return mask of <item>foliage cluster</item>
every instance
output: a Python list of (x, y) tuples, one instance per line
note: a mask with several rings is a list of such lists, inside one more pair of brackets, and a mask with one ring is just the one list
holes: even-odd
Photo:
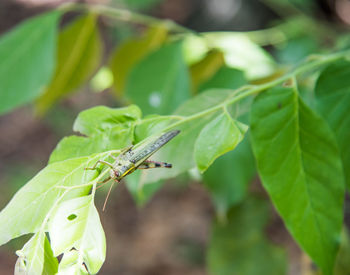
[[(23, 187), (0, 213), (0, 245), (24, 234), (32, 233), (30, 240), (17, 252), (16, 274), (97, 274), (105, 259), (106, 240), (94, 202), (97, 184), (108, 172), (85, 171), (84, 167), (91, 167), (98, 159), (108, 159), (108, 154), (172, 129), (180, 129), (182, 133), (158, 152), (156, 158), (174, 164), (171, 170), (136, 172), (126, 179), (128, 188), (139, 205), (143, 205), (162, 185), (165, 179), (186, 173), (191, 175), (198, 174), (211, 195), (219, 217), (214, 223), (207, 255), (208, 270), (213, 274), (284, 274), (286, 270), (286, 256), (282, 249), (271, 243), (264, 234), (270, 211), (268, 201), (248, 190), (252, 179), (258, 174), (265, 189), (293, 238), (325, 274), (341, 274), (341, 260), (337, 259), (343, 227), (345, 187), (350, 188), (350, 108), (350, 53), (342, 39), (333, 53), (313, 54), (301, 61), (304, 57), (317, 51), (326, 51), (321, 46), (324, 36), (316, 32), (308, 39), (304, 27), (310, 22), (304, 18), (295, 18), (288, 21), (289, 25), (250, 33), (195, 33), (171, 22), (159, 20), (128, 11), (100, 6), (89, 7), (73, 5), (39, 15), (20, 24), (0, 38), (0, 113), (4, 114), (21, 105), (33, 102), (37, 113), (43, 116), (53, 104), (88, 82), (97, 90), (111, 88), (117, 98), (129, 106), (121, 108), (96, 107), (80, 112), (72, 129), (81, 134), (67, 137), (61, 140), (51, 155), (48, 165)], [(108, 18), (146, 24), (147, 28), (141, 35), (124, 40), (112, 53), (107, 62), (102, 65), (103, 45), (97, 22), (99, 14)], [(65, 12), (87, 8), (87, 12), (59, 30), (59, 20)], [(275, 59), (261, 47), (267, 43), (274, 47)], [(272, 40), (267, 42), (264, 34), (269, 34)]]

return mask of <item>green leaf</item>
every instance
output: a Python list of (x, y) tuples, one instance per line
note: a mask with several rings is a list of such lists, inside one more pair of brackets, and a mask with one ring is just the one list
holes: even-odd
[(289, 231), (300, 245), (321, 268), (325, 274), (331, 274), (338, 248), (343, 217), (344, 189), (344, 181), (339, 152), (334, 136), (325, 121), (306, 106), (298, 96), (296, 87), (275, 87), (260, 94), (254, 101), (251, 112), (251, 133), (253, 149), (257, 162), (257, 166), (263, 184), (284, 221)]
[(78, 136), (74, 136), (66, 137), (60, 141), (52, 153), (50, 157), (49, 163), (60, 161), (71, 158), (91, 155), (91, 154), (110, 150), (123, 148), (131, 144), (133, 140), (133, 126), (141, 117), (141, 112), (139, 108), (133, 104), (127, 107), (114, 109), (103, 106), (99, 106), (91, 108), (80, 113), (75, 121), (73, 129), (78, 132), (87, 136), (88, 137)]
[(198, 87), (204, 82), (211, 78), (224, 64), (224, 56), (222, 52), (215, 50), (211, 50), (213, 51), (208, 52), (206, 56), (201, 60), (194, 64), (190, 67), (190, 74), (191, 78), (192, 88), (193, 91), (197, 91)]
[(350, 165), (350, 145), (349, 147), (350, 136), (350, 62), (346, 61), (341, 61), (331, 65), (324, 70), (317, 81), (315, 89), (315, 93), (317, 101), (317, 105), (318, 109), (322, 115), (327, 121), (335, 133), (336, 135), (342, 158), (343, 164), (347, 185), (350, 190)]
[(217, 210), (219, 217), (224, 217), (231, 206), (236, 205), (244, 200), (246, 196), (248, 184), (250, 183), (256, 173), (254, 158), (251, 148), (248, 135), (246, 135), (241, 143), (240, 142), (234, 150), (227, 153), (216, 160), (203, 175), (203, 180), (205, 185), (209, 190)]
[(143, 37), (132, 38), (123, 42), (115, 51), (112, 55), (110, 62), (110, 67), (113, 73), (114, 81), (114, 87), (118, 95), (123, 95), (125, 90), (126, 82), (132, 68), (146, 56), (153, 51), (160, 47), (164, 42), (167, 37), (168, 29), (163, 25), (157, 25), (149, 28)]
[(144, 58), (141, 62), (134, 67), (128, 79), (126, 87), (126, 96), (139, 106), (145, 114), (170, 114), (182, 103), (190, 97), (189, 86), (189, 79), (188, 72), (183, 59), (182, 50), (182, 43), (178, 42), (176, 43), (168, 44)]
[[(168, 162), (173, 164), (172, 169), (157, 169), (157, 171), (144, 171), (145, 176), (144, 179), (145, 183), (158, 181), (159, 179), (172, 177), (196, 167), (196, 162), (194, 156), (194, 150), (197, 139), (203, 128), (211, 121), (224, 112), (222, 108), (213, 109), (218, 105), (223, 104), (233, 97), (230, 90), (209, 90), (187, 101), (182, 105), (178, 109), (172, 116), (152, 116), (145, 119), (136, 125), (135, 130), (135, 140), (141, 140), (155, 133), (173, 129), (181, 130), (180, 134), (172, 140), (163, 148), (156, 153), (152, 158), (156, 160)], [(207, 150), (205, 146), (202, 150)]]
[(140, 170), (137, 170), (134, 172), (126, 178), (126, 185), (134, 200), (138, 206), (144, 206), (152, 197), (163, 185), (165, 181), (158, 181), (154, 183), (150, 183), (144, 184), (142, 177), (142, 174)]
[[(59, 203), (68, 199), (85, 195), (91, 190), (92, 181), (96, 177), (97, 172), (84, 170), (85, 167), (91, 167), (97, 160), (105, 158), (108, 152), (86, 157), (76, 158), (50, 164), (41, 171), (31, 180), (19, 190), (8, 204), (0, 213), (0, 223), (7, 225), (0, 227), (0, 245), (5, 243), (12, 239), (28, 233), (34, 233), (42, 230)], [(79, 188), (72, 188), (79, 184), (84, 185)], [(90, 181), (91, 185), (87, 185)]]
[(223, 112), (217, 116), (202, 129), (196, 141), (194, 150), (195, 158), (197, 166), (202, 173), (213, 163), (215, 159), (224, 154), (234, 149), (237, 145), (243, 138), (246, 131), (247, 131), (248, 127), (242, 123), (234, 120), (228, 112), (226, 108), (223, 108)]
[(0, 114), (7, 112), (14, 108), (27, 103), (38, 97), (50, 80), (54, 70), (55, 62), (56, 41), (57, 23), (60, 17), (61, 13), (57, 11), (53, 11), (35, 17), (25, 21), (0, 37)]
[(254, 198), (250, 198), (241, 205), (231, 209), (228, 215), (228, 219), (225, 224), (216, 222), (214, 223), (207, 253), (207, 264), (210, 274), (230, 275), (235, 274), (253, 275), (257, 274), (262, 275), (277, 275), (286, 274), (286, 256), (283, 250), (273, 245), (265, 238), (263, 230), (268, 217), (268, 205), (265, 201)]
[(214, 88), (227, 89), (236, 89), (246, 84), (247, 84), (247, 82), (242, 71), (232, 68), (226, 67), (228, 66), (223, 66), (208, 80), (207, 81), (202, 83), (199, 88), (198, 90), (201, 91)]
[(278, 59), (282, 63), (287, 63), (294, 64), (305, 58), (307, 56), (311, 54), (315, 54), (319, 51), (320, 47), (317, 42), (315, 38), (308, 35), (307, 36), (303, 36), (288, 40), (288, 41), (282, 48), (278, 49), (277, 54), (276, 54)]
[(16, 275), (24, 274), (28, 275), (47, 274), (56, 274), (58, 269), (58, 261), (53, 255), (49, 242), (44, 232), (39, 231), (26, 243), (22, 250), (16, 252), (19, 257), (16, 263), (15, 270)]
[[(106, 242), (105, 237), (98, 213), (94, 204), (94, 195), (89, 195), (62, 202), (58, 207), (57, 211), (52, 216), (49, 223), (49, 233), (50, 235), (52, 248), (55, 256), (71, 251), (74, 248), (77, 252), (77, 258), (75, 258), (71, 261), (71, 265), (76, 266), (76, 271), (86, 266), (86, 267), (90, 274), (96, 274), (101, 267), (105, 259), (106, 247)], [(67, 265), (67, 258), (66, 260), (64, 265)]]
[(58, 63), (56, 69), (55, 75), (50, 85), (45, 92), (39, 99), (37, 103), (37, 109), (40, 114), (44, 113), (59, 99), (76, 89), (90, 78), (99, 65), (102, 52), (102, 48), (97, 27), (96, 19), (96, 15), (91, 14), (89, 15), (80, 17), (80, 18), (69, 25), (60, 33), (58, 44), (58, 53), (57, 57)]

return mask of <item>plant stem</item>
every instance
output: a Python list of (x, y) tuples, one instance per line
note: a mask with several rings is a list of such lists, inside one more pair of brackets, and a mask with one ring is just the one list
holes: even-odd
[(194, 31), (184, 27), (170, 20), (166, 20), (160, 19), (150, 16), (145, 15), (125, 9), (119, 8), (114, 8), (102, 5), (96, 4), (67, 3), (60, 6), (60, 9), (65, 12), (68, 11), (89, 11), (108, 17), (118, 20), (138, 24), (148, 25), (159, 24), (164, 24), (171, 30), (175, 32), (186, 33), (195, 33)]
[(318, 68), (322, 66), (333, 62), (340, 59), (345, 58), (350, 55), (350, 49), (345, 51), (339, 52), (323, 56), (316, 56), (318, 55), (309, 56), (303, 63), (292, 70), (288, 73), (270, 82), (258, 85), (254, 85), (244, 86), (238, 89), (232, 90), (232, 96), (229, 97), (221, 103), (217, 105), (207, 109), (203, 111), (187, 117), (183, 117), (183, 119), (176, 122), (163, 129), (163, 131), (167, 131), (172, 129), (186, 122), (208, 115), (237, 102), (242, 99), (252, 95), (254, 95), (287, 81), (289, 79), (295, 77), (300, 74)]

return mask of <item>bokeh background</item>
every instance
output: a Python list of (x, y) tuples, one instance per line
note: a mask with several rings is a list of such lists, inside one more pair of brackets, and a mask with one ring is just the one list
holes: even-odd
[[(155, 275), (159, 274), (176, 275), (184, 274), (193, 275), (207, 274), (205, 266), (205, 252), (209, 239), (211, 223), (215, 216), (215, 211), (208, 193), (200, 183), (195, 181), (185, 181), (175, 184), (170, 181), (142, 208), (138, 208), (129, 193), (122, 184), (112, 192), (105, 212), (100, 212), (107, 239), (107, 257), (100, 274), (138, 275)], [(336, 25), (345, 30), (350, 23), (350, 0), (295, 0), (286, 5), (277, 0), (144, 0), (86, 1), (85, 2), (118, 6), (138, 11), (156, 17), (173, 20), (186, 27), (198, 31), (252, 31), (271, 27), (298, 13), (303, 14), (315, 22), (324, 22)], [(72, 133), (73, 121), (79, 112), (92, 106), (103, 105), (114, 107), (122, 106), (107, 89), (97, 94), (89, 83), (77, 92), (53, 107), (44, 117), (37, 117), (30, 106), (22, 107), (0, 117), (0, 208), (3, 208), (16, 191), (46, 165), (49, 155), (61, 138)], [(4, 33), (23, 20), (34, 15), (55, 7), (67, 1), (44, 0), (0, 0), (0, 34)], [(300, 250), (286, 231), (280, 219), (275, 212), (267, 230), (267, 234), (271, 240), (287, 249), (289, 262), (288, 274), (307, 274), (312, 268), (308, 259)], [(138, 30), (127, 24), (117, 24), (113, 28), (101, 19), (99, 25), (105, 44), (105, 58), (107, 58), (112, 48), (125, 37), (133, 35)], [(14, 251), (21, 248), (27, 238), (21, 237), (0, 248), (0, 274), (12, 274), (16, 258)], [(282, 62), (295, 61), (318, 47), (306, 34), (297, 38), (291, 50), (277, 56)], [(251, 188), (258, 192), (265, 194), (257, 178), (252, 183)], [(105, 192), (99, 192), (97, 206), (101, 209), (105, 196)], [(64, 17), (63, 24), (74, 18), (75, 13)]]

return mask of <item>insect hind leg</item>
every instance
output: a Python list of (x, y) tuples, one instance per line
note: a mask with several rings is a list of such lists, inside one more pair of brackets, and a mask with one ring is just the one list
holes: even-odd
[(164, 162), (160, 162), (148, 160), (145, 160), (139, 167), (138, 165), (138, 169), (143, 169), (160, 168), (172, 168), (172, 164)]

